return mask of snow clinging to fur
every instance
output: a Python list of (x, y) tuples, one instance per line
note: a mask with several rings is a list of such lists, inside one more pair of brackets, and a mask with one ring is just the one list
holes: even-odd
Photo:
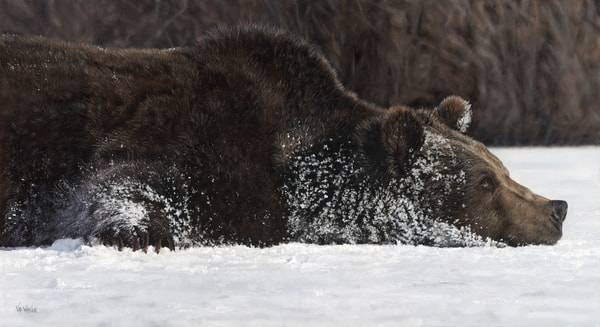
[(465, 106), (464, 115), (457, 120), (457, 127), (456, 125), (457, 130), (461, 132), (462, 133), (466, 133), (471, 123), (472, 119), (472, 113), (471, 104), (469, 104), (466, 100), (462, 100), (465, 102)]
[(335, 243), (386, 243), (421, 244), (440, 246), (471, 246), (484, 244), (483, 240), (466, 229), (459, 229), (446, 223), (434, 220), (432, 216), (433, 208), (423, 199), (427, 192), (426, 178), (434, 179), (444, 187), (442, 198), (453, 190), (451, 185), (463, 185), (465, 180), (464, 172), (452, 173), (439, 159), (440, 154), (452, 155), (450, 146), (445, 142), (444, 138), (436, 134), (426, 133), (423, 155), (417, 158), (411, 170), (404, 176), (396, 176), (386, 181), (370, 176), (349, 142), (338, 145), (334, 142), (324, 145), (310, 155), (300, 154), (292, 157), (288, 163), (288, 173), (283, 192), (289, 208), (289, 227), (292, 240), (322, 244)]

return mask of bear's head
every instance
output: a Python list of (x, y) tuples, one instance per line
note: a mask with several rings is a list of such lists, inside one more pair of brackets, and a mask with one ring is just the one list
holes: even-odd
[(548, 200), (512, 180), (509, 173), (500, 160), (482, 144), (465, 135), (471, 119), (471, 108), (467, 101), (457, 96), (450, 96), (444, 100), (433, 110), (416, 110), (400, 106), (391, 108), (381, 117), (368, 122), (359, 133), (358, 137), (364, 157), (380, 180), (394, 178), (411, 185), (406, 189), (411, 189), (433, 219), (453, 225), (459, 228), (467, 228), (478, 235), (513, 246), (533, 244), (554, 244), (562, 237), (562, 224), (566, 216), (567, 205), (565, 201)]

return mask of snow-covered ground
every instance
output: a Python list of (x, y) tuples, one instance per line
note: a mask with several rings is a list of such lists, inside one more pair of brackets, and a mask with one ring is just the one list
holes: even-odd
[(504, 162), (515, 179), (538, 193), (550, 198), (568, 200), (569, 208), (563, 239), (555, 246), (533, 246), (521, 248), (437, 248), (405, 246), (325, 246), (290, 244), (263, 249), (243, 247), (196, 248), (171, 252), (164, 250), (159, 254), (116, 250), (101, 246), (88, 247), (75, 240), (61, 240), (48, 248), (0, 249), (0, 326), (509, 326), (600, 326), (600, 147), (526, 148), (493, 150)]

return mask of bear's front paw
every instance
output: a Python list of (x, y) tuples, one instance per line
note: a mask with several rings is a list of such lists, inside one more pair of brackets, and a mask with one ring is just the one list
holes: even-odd
[(148, 247), (153, 246), (156, 252), (159, 253), (162, 247), (167, 247), (171, 250), (175, 250), (175, 243), (172, 235), (167, 229), (150, 228), (146, 226), (128, 226), (128, 228), (124, 228), (121, 226), (112, 225), (114, 226), (109, 226), (95, 235), (95, 238), (102, 244), (106, 246), (114, 246), (121, 250), (125, 247), (129, 247), (136, 251), (140, 249), (147, 253)]

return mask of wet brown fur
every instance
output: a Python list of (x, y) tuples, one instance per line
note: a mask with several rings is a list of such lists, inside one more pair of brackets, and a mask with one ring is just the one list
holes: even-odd
[[(219, 243), (237, 243), (265, 246), (287, 241), (285, 206), (281, 198), (282, 173), (289, 153), (297, 153), (327, 140), (357, 141), (374, 173), (382, 168), (393, 174), (403, 170), (421, 147), (424, 129), (431, 129), (447, 137), (460, 154), (461, 167), (476, 177), (483, 169), (499, 183), (493, 194), (481, 194), (479, 179), (468, 180), (466, 208), (439, 208), (438, 217), (454, 217), (452, 223), (470, 225), (481, 235), (515, 244), (554, 243), (561, 235), (546, 227), (551, 204), (511, 181), (504, 167), (481, 144), (454, 130), (451, 121), (459, 117), (457, 103), (467, 103), (463, 100), (449, 101), (436, 111), (417, 111), (402, 106), (386, 110), (361, 100), (341, 86), (332, 68), (320, 53), (307, 43), (285, 32), (268, 29), (243, 27), (216, 31), (190, 47), (167, 50), (112, 50), (39, 38), (4, 36), (0, 39), (0, 210), (0, 246), (45, 244), (62, 235), (56, 228), (57, 201), (67, 198), (66, 188), (84, 188), (107, 181), (140, 181), (176, 196), (184, 186), (192, 190), (189, 201), (194, 205), (189, 228), (201, 228), (191, 234)], [(120, 235), (109, 228), (94, 235), (73, 235), (86, 237), (95, 236), (108, 243), (136, 247), (172, 242), (168, 224), (156, 203), (144, 200), (150, 216), (149, 235)], [(23, 210), (38, 216), (38, 220), (17, 227), (25, 231), (19, 239), (5, 233), (15, 214), (25, 214)], [(299, 142), (285, 143), (291, 136)], [(52, 231), (50, 237), (37, 230)]]

